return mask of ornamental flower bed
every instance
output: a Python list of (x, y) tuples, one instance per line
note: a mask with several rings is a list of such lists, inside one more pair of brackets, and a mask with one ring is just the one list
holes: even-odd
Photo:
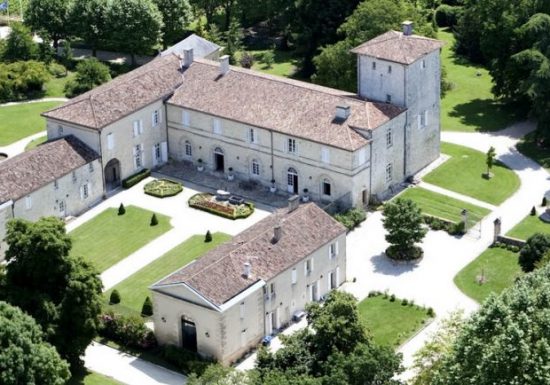
[(165, 179), (158, 179), (160, 180), (155, 180), (148, 183), (144, 186), (144, 192), (149, 195), (161, 198), (174, 196), (180, 193), (184, 189), (180, 183)]
[(188, 202), (189, 206), (201, 210), (230, 219), (236, 219), (245, 218), (251, 215), (254, 211), (254, 205), (249, 202), (245, 202), (242, 204), (236, 205), (232, 204), (227, 201), (217, 201), (214, 195), (206, 193), (200, 193), (192, 196)]

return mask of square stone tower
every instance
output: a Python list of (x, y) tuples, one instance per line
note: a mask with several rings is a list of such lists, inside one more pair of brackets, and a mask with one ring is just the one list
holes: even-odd
[(440, 52), (443, 42), (413, 34), (413, 23), (408, 21), (402, 24), (403, 28), (401, 32), (389, 31), (355, 48), (351, 52), (357, 54), (358, 82), (358, 93), (360, 97), (370, 100), (389, 103), (406, 108), (406, 125), (403, 129), (402, 138), (395, 138), (403, 140), (405, 149), (404, 160), (405, 176), (413, 175), (438, 157), (440, 152), (440, 83), (441, 73)]

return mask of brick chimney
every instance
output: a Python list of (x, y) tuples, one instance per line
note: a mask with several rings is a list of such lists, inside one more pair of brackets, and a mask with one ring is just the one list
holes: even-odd
[(186, 68), (190, 67), (193, 62), (194, 58), (194, 53), (193, 49), (184, 49), (183, 52), (183, 67), (187, 67)]
[(229, 72), (229, 55), (225, 55), (220, 58), (220, 75), (223, 76)]
[(413, 33), (413, 22), (411, 21), (404, 21), (402, 24), (402, 28), (403, 36), (411, 36)]

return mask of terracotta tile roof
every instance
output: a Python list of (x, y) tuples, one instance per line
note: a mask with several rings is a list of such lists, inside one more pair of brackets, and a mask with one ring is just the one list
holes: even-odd
[[(210, 251), (198, 260), (173, 273), (153, 286), (153, 290), (160, 289), (165, 285), (184, 283), (191, 287), (214, 304), (221, 305), (260, 280), (267, 281), (283, 272), (346, 231), (344, 227), (314, 203), (302, 204), (290, 214), (286, 208), (278, 211), (242, 232), (229, 241)], [(274, 227), (280, 225), (282, 232), (279, 242), (273, 243)], [(252, 276), (248, 279), (243, 276), (245, 262), (251, 263)]]
[(68, 136), (44, 144), (0, 163), (0, 203), (12, 200), (17, 200), (86, 164), (100, 157), (82, 142), (73, 136)]
[(404, 64), (410, 64), (429, 53), (442, 47), (445, 44), (441, 41), (416, 35), (405, 35), (401, 32), (394, 31), (390, 31), (366, 42), (351, 50), (352, 53), (370, 56), (385, 60), (391, 61)]
[(58, 107), (44, 113), (43, 116), (73, 123), (98, 130), (155, 101), (168, 96), (182, 83), (182, 77), (180, 69), (180, 59), (175, 55), (171, 54), (163, 57), (158, 57), (146, 64), (126, 74), (120, 76), (107, 83), (73, 99)]
[[(224, 118), (302, 138), (352, 151), (366, 145), (369, 141), (352, 128), (373, 129), (387, 122), (404, 111), (399, 107), (384, 103), (377, 103), (361, 100), (355, 94), (298, 81), (256, 72), (236, 67), (230, 67), (230, 71), (223, 76), (219, 76), (219, 63), (197, 58), (190, 67), (184, 70), (184, 81), (167, 103)], [(335, 120), (336, 106), (347, 105), (351, 107), (351, 114), (346, 121)]]

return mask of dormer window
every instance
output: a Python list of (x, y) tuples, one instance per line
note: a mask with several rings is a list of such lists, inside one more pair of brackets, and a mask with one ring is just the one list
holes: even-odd
[(372, 63), (372, 70), (376, 70), (376, 63), (374, 60)]

